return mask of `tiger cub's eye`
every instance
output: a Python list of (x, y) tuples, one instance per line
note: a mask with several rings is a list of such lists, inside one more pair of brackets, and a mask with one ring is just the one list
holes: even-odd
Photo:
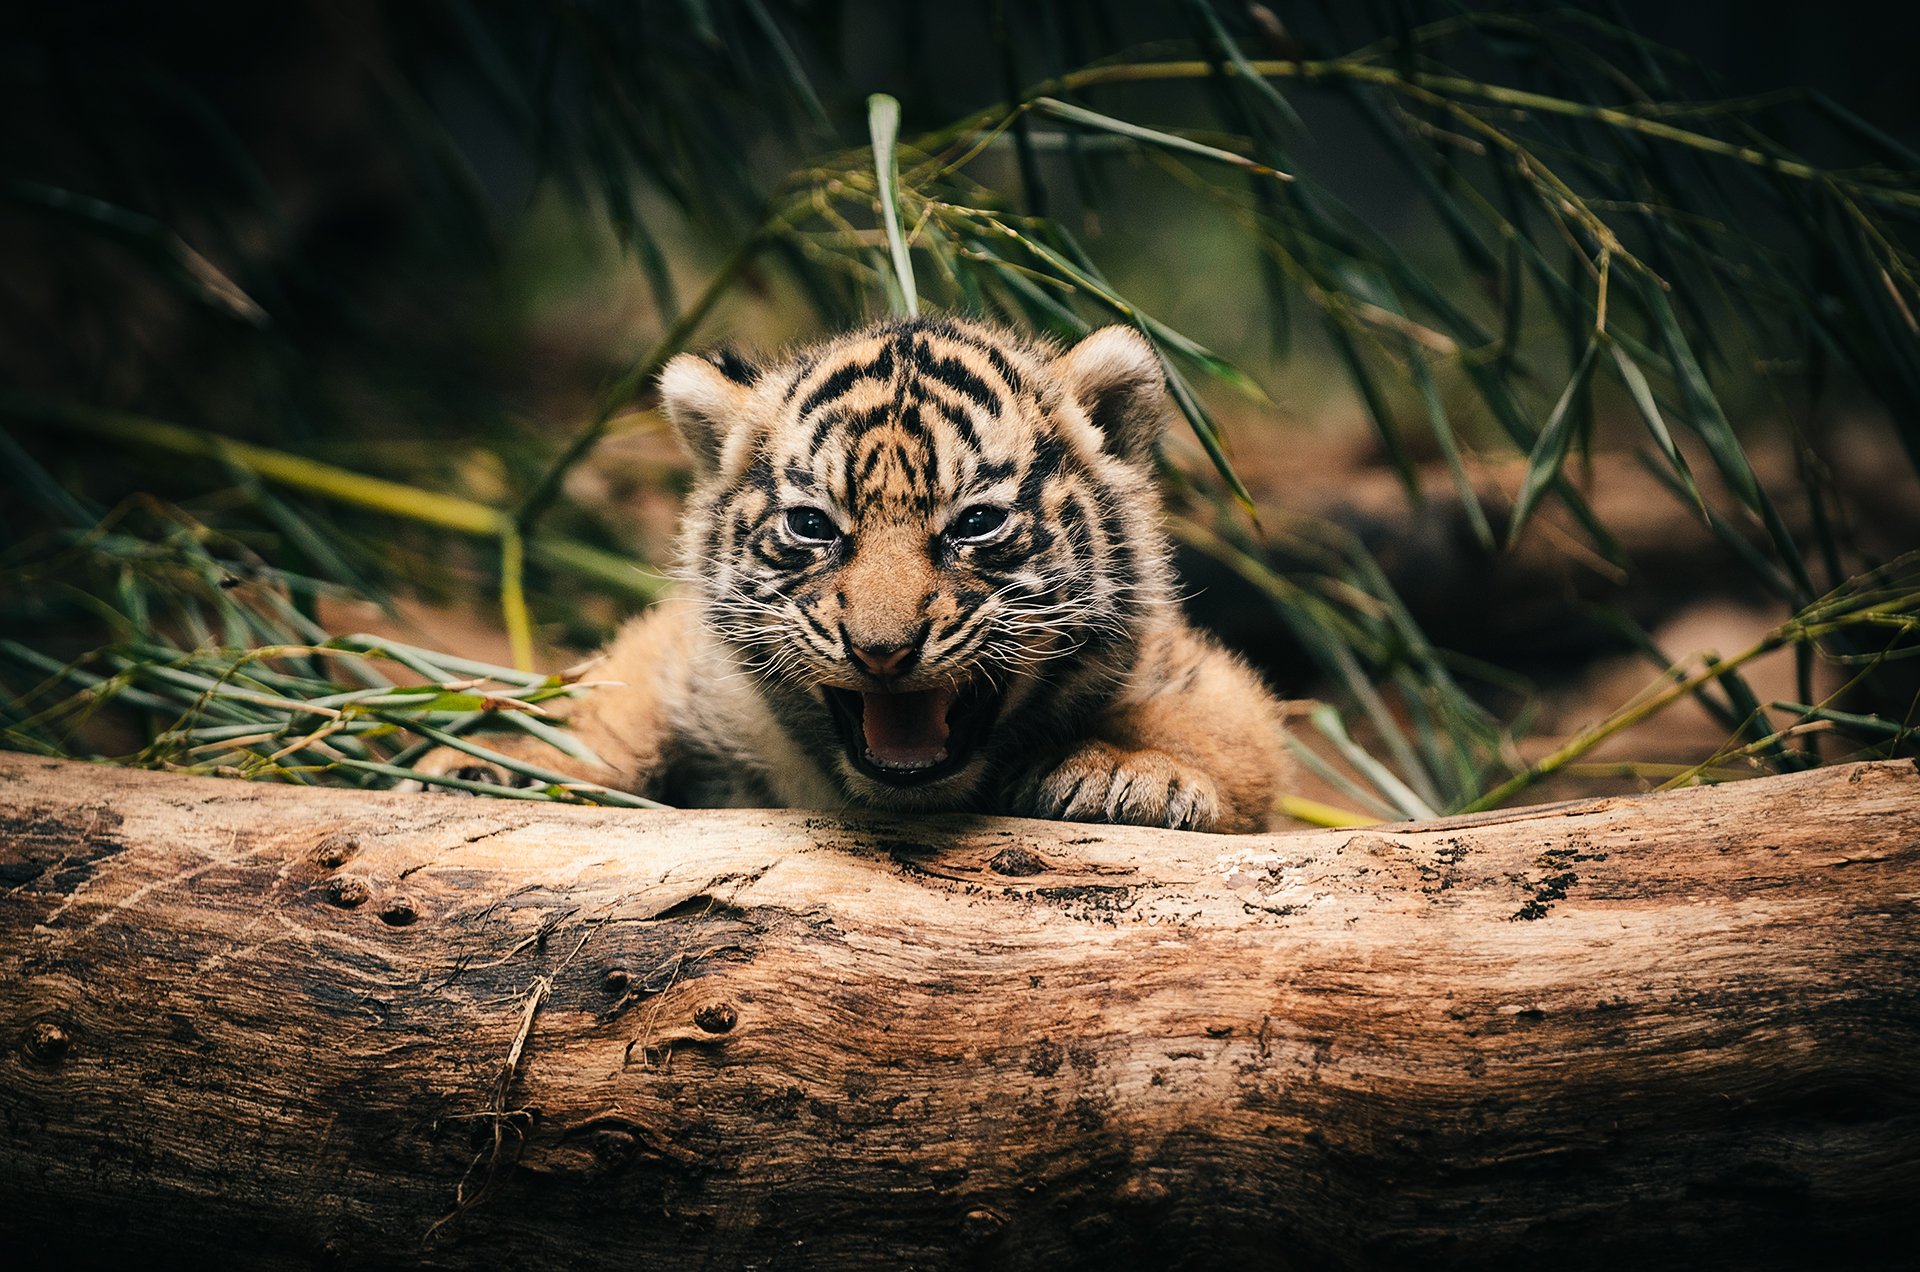
[(964, 509), (950, 525), (947, 533), (953, 539), (963, 541), (977, 541), (992, 537), (1006, 522), (1009, 514), (1006, 509), (981, 505)]
[(830, 543), (839, 537), (839, 530), (830, 517), (820, 509), (809, 507), (799, 507), (788, 510), (785, 516), (785, 525), (788, 531), (800, 540), (813, 543)]

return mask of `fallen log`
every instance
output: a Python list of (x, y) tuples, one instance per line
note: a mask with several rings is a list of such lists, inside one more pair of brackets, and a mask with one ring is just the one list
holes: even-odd
[(949, 1266), (1488, 1264), (1526, 1256), (1575, 1266), (1860, 1264), (1905, 1247), (1920, 1179), (1920, 771), (1908, 761), (1860, 765), (1719, 787), (1344, 832), (1222, 837), (996, 819), (844, 819), (790, 811), (651, 813), (263, 786), (0, 756), (1, 1249), (81, 1267), (121, 1257), (220, 1255), (246, 1266)]

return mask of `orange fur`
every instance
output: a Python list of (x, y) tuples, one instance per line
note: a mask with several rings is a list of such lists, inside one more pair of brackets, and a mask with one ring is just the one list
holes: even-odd
[[(662, 398), (697, 467), (681, 547), (689, 590), (623, 629), (594, 674), (609, 682), (571, 705), (571, 728), (604, 762), (598, 767), (539, 754), (542, 765), (674, 803), (980, 810), (1231, 832), (1264, 828), (1286, 771), (1278, 705), (1251, 670), (1187, 624), (1173, 598), (1150, 455), (1165, 407), (1158, 355), (1133, 331), (1110, 327), (1065, 353), (978, 324), (933, 320), (879, 325), (761, 370), (730, 356), (677, 358), (662, 375)], [(470, 757), (441, 753), (431, 763), (442, 770), (471, 767)]]

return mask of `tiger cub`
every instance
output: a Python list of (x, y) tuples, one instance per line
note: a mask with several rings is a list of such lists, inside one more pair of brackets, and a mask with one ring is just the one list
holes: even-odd
[[(1159, 356), (1133, 329), (1105, 327), (1065, 352), (981, 323), (941, 318), (885, 322), (760, 366), (731, 352), (676, 357), (661, 374), (659, 395), (695, 469), (679, 553), (687, 590), (626, 626), (594, 674), (611, 682), (574, 703), (569, 725), (605, 766), (561, 760), (541, 747), (539, 763), (676, 805), (964, 810), (1199, 830), (1246, 832), (1266, 827), (1285, 767), (1278, 705), (1253, 671), (1186, 623), (1174, 597), (1151, 460), (1167, 404)], [(432, 767), (498, 781), (492, 770), (457, 752), (439, 752)]]

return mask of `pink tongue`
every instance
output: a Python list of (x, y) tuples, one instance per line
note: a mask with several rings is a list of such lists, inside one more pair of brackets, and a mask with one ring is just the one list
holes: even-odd
[(940, 688), (916, 692), (863, 694), (863, 731), (869, 756), (878, 764), (892, 768), (924, 768), (946, 759), (945, 745), (949, 735), (947, 715), (956, 695), (951, 689)]

